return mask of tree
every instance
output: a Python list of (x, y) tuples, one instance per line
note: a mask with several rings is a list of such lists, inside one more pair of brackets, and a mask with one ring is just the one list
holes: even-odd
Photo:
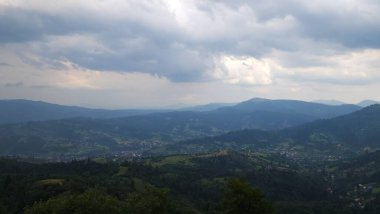
[(264, 196), (260, 190), (260, 189), (252, 187), (245, 181), (241, 179), (231, 179), (227, 185), (227, 189), (225, 193), (223, 203), (224, 213), (229, 214), (237, 214), (235, 213), (244, 214), (268, 214), (273, 212), (271, 203), (265, 200)]
[(125, 213), (126, 207), (126, 203), (119, 200), (113, 197), (103, 193), (96, 189), (90, 189), (81, 194), (64, 194), (54, 198), (49, 199), (45, 202), (39, 202), (35, 203), (32, 207), (25, 209), (25, 214), (48, 214), (52, 213), (59, 214), (73, 213), (88, 214), (100, 214), (104, 213), (113, 214), (118, 214)]
[(168, 191), (157, 188), (148, 186), (146, 186), (144, 191), (142, 192), (135, 192), (130, 194), (127, 200), (127, 204), (128, 210), (130, 213), (139, 214), (161, 214), (170, 213), (171, 207), (166, 195)]
[(8, 212), (6, 206), (0, 202), (0, 214), (6, 214), (11, 212)]

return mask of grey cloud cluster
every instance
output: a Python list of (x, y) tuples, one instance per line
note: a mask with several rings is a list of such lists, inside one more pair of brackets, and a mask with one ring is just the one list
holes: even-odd
[[(115, 1), (106, 4), (102, 1), (61, 1), (56, 8), (48, 4), (44, 5), (42, 1), (30, 1), (26, 6), (22, 3), (13, 5), (0, 4), (0, 44), (26, 44), (24, 51), (52, 61), (59, 59), (68, 60), (83, 67), (103, 71), (143, 72), (166, 77), (175, 82), (203, 81), (213, 77), (208, 73), (220, 64), (214, 60), (227, 56), (251, 56), (258, 60), (272, 58), (285, 67), (317, 67), (326, 61), (319, 58), (338, 53), (342, 54), (355, 50), (368, 48), (377, 49), (380, 45), (380, 3), (374, 0), (352, 1), (345, 0), (331, 1), (312, 1), (288, 0), (282, 1), (230, 1), (226, 0), (212, 1), (163, 1)], [(292, 53), (301, 53), (303, 59), (298, 60)], [(286, 54), (274, 55), (277, 50)]]
[(18, 82), (14, 83), (7, 83), (3, 85), (6, 87), (19, 87), (24, 85), (24, 83), (22, 82)]
[(7, 67), (12, 66), (9, 64), (4, 62), (0, 62), (0, 66)]

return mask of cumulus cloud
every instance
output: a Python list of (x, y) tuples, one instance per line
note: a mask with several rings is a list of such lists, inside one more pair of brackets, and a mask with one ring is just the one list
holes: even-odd
[[(90, 1), (67, 1), (56, 3), (52, 3), (44, 1), (13, 1), (1, 9), (1, 16), (2, 42), (33, 42), (28, 51), (51, 58), (66, 58), (82, 66), (97, 70), (136, 71), (165, 76), (174, 81), (203, 81), (203, 73), (213, 67), (213, 59), (222, 53), (238, 57), (247, 55), (257, 57), (264, 57), (274, 49), (289, 50), (300, 47), (304, 44), (296, 44), (301, 38), (302, 26), (307, 26), (298, 19), (299, 11), (280, 11), (279, 5), (274, 3), (256, 4), (237, 3), (233, 5), (222, 1), (212, 2), (196, 0), (192, 1)], [(268, 10), (271, 6), (277, 13), (264, 17)]]
[(321, 82), (342, 85), (362, 85), (379, 82), (380, 78), (380, 73), (378, 69), (380, 65), (379, 61), (380, 57), (380, 50), (374, 49), (366, 49), (362, 50), (354, 50), (354, 51), (337, 54), (322, 56), (315, 55), (301, 56), (301, 53), (293, 54), (290, 56), (285, 56), (288, 54), (283, 52), (274, 54), (274, 58), (281, 56), (280, 58), (291, 58), (298, 57), (298, 61), (301, 61), (300, 65), (296, 66), (285, 66), (278, 64), (273, 67), (278, 78), (285, 78), (298, 81), (317, 82)]
[(227, 83), (245, 85), (267, 85), (272, 83), (271, 70), (270, 66), (268, 62), (264, 60), (258, 60), (253, 57), (243, 56), (239, 57), (229, 56), (221, 56), (215, 64), (218, 65), (211, 71), (211, 75), (216, 79), (221, 80)]

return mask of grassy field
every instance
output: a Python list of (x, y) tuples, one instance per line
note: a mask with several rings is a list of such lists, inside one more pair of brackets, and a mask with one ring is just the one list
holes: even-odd
[(173, 156), (169, 156), (164, 158), (159, 161), (150, 162), (152, 163), (152, 166), (158, 166), (156, 167), (167, 165), (181, 164), (188, 165), (193, 165), (193, 162), (192, 164), (191, 159), (194, 157), (190, 155), (175, 155)]

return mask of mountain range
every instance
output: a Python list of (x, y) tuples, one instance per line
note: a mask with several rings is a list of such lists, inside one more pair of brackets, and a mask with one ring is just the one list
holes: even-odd
[[(5, 124), (0, 126), (0, 150), (2, 155), (22, 154), (61, 155), (84, 155), (120, 152), (142, 152), (164, 146), (201, 138), (220, 135), (232, 131), (247, 129), (254, 129), (253, 133), (259, 133), (260, 139), (269, 140), (266, 136), (277, 136), (281, 129), (285, 129), (317, 120), (326, 119), (349, 114), (362, 108), (355, 105), (345, 105), (333, 106), (294, 100), (272, 100), (255, 98), (232, 106), (226, 106), (210, 111), (183, 111), (161, 112), (146, 112), (142, 115), (137, 115), (126, 117), (119, 117), (110, 119), (86, 118), (82, 115), (78, 118), (60, 119), (45, 121), (28, 122), (13, 124)], [(345, 124), (356, 123), (355, 121), (344, 121)], [(240, 136), (236, 136), (235, 140), (247, 138)], [(13, 108), (14, 112), (23, 112), (19, 109)], [(226, 136), (233, 136), (237, 133), (230, 133)], [(33, 115), (33, 109), (29, 109), (29, 113)], [(285, 133), (295, 132), (291, 129)], [(42, 114), (44, 111), (36, 111)], [(61, 105), (56, 107), (60, 109)]]
[(344, 104), (336, 106), (326, 105), (317, 103), (292, 100), (272, 100), (259, 98), (255, 98), (238, 104), (230, 103), (212, 103), (204, 105), (195, 106), (176, 109), (120, 109), (116, 110), (104, 109), (96, 109), (74, 106), (66, 106), (39, 101), (23, 100), (0, 100), (0, 124), (29, 122), (32, 121), (41, 121), (63, 119), (78, 117), (100, 119), (115, 118), (166, 112), (181, 111), (210, 112), (223, 109), (222, 111), (238, 111), (245, 112), (261, 111), (287, 113), (301, 114), (317, 118), (326, 118), (348, 113), (359, 109), (359, 106)]

